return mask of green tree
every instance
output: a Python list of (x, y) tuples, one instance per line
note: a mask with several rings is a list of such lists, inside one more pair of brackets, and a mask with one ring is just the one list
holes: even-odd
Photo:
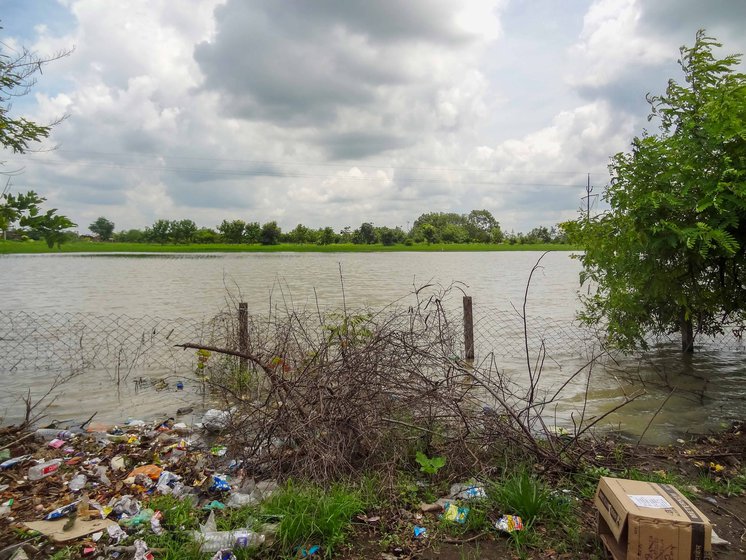
[(279, 243), (280, 237), (282, 232), (276, 221), (272, 221), (264, 224), (261, 229), (261, 243), (264, 245), (275, 245)]
[(336, 243), (338, 239), (338, 237), (332, 227), (328, 226), (324, 228), (319, 230), (318, 243), (322, 245), (328, 245)]
[(526, 234), (525, 238), (525, 242), (530, 244), (543, 243), (551, 243), (553, 240), (552, 232), (545, 226), (539, 226), (534, 228)]
[(193, 242), (201, 244), (209, 244), (218, 243), (220, 240), (220, 236), (214, 229), (202, 227), (197, 230), (194, 235)]
[(398, 243), (403, 243), (406, 235), (400, 227), (393, 228), (385, 227), (386, 226), (377, 228), (377, 235), (383, 245), (388, 246), (392, 246)]
[(700, 31), (692, 48), (682, 47), (680, 61), (686, 84), (671, 80), (664, 95), (648, 97), (651, 108), (650, 118), (660, 119), (660, 132), (634, 138), (631, 151), (613, 156), (610, 166), (612, 180), (603, 195), (611, 210), (597, 217), (582, 216), (579, 220), (563, 225), (571, 242), (579, 242), (585, 249), (581, 282), (590, 282), (591, 289), (580, 317), (589, 323), (605, 325), (611, 341), (622, 348), (646, 347), (646, 335), (680, 331), (683, 351), (693, 351), (695, 334), (721, 333), (727, 325), (742, 326), (746, 307), (746, 76), (735, 71), (739, 56), (714, 57), (712, 49), (721, 45)]
[(466, 228), (469, 236), (469, 240), (475, 242), (487, 243), (494, 240), (497, 236), (501, 240), (502, 236), (498, 222), (488, 210), (473, 210), (466, 216)]
[(39, 206), (45, 199), (39, 196), (33, 191), (26, 192), (28, 193), (15, 195), (9, 192), (4, 192), (0, 197), (0, 227), (3, 231), (3, 238), (6, 239), (8, 230), (25, 215), (32, 213), (37, 216), (39, 210)]
[(250, 222), (245, 225), (244, 232), (244, 243), (255, 244), (260, 243), (262, 236), (262, 226), (257, 222)]
[(197, 227), (194, 221), (187, 219), (180, 220), (175, 220), (170, 223), (169, 232), (169, 236), (174, 243), (188, 243), (192, 242), (197, 231)]
[(339, 233), (339, 243), (351, 243), (353, 239), (353, 234), (350, 226), (345, 226)]
[(150, 228), (146, 228), (145, 233), (145, 237), (148, 242), (152, 242), (164, 244), (171, 240), (171, 221), (159, 218)]
[(24, 118), (11, 116), (12, 103), (13, 99), (28, 94), (36, 82), (36, 74), (41, 73), (44, 66), (53, 61), (68, 55), (70, 51), (64, 51), (43, 59), (24, 47), (11, 49), (9, 54), (3, 49), (8, 45), (0, 40), (0, 146), (9, 149), (15, 153), (25, 153), (30, 144), (40, 141), (48, 136), (52, 127), (59, 121), (46, 125), (41, 125)]
[(246, 226), (245, 222), (241, 220), (235, 220), (231, 221), (223, 220), (223, 222), (217, 227), (224, 241), (228, 243), (242, 243), (244, 239), (244, 230)]
[(146, 241), (145, 233), (141, 230), (137, 229), (132, 229), (128, 230), (125, 230), (114, 234), (114, 241), (118, 242), (139, 243)]
[(375, 228), (372, 223), (363, 222), (360, 227), (353, 235), (353, 243), (360, 244), (373, 244), (377, 241)]
[(65, 216), (56, 214), (57, 210), (53, 209), (48, 210), (43, 214), (38, 213), (37, 208), (32, 208), (28, 215), (20, 217), (20, 225), (24, 227), (28, 227), (45, 239), (49, 248), (53, 248), (56, 245), (58, 249), (67, 238), (67, 234), (66, 230), (77, 225)]
[(416, 231), (421, 231), (422, 234), (427, 242), (430, 244), (436, 243), (439, 239), (439, 235), (438, 231), (435, 226), (429, 223), (425, 223), (420, 226)]
[(115, 226), (114, 222), (109, 220), (104, 217), (99, 217), (96, 221), (89, 225), (89, 230), (93, 233), (99, 236), (100, 239), (105, 241), (111, 239), (112, 237)]
[(312, 230), (302, 224), (298, 224), (295, 228), (288, 233), (288, 238), (289, 242), (302, 244), (305, 243), (311, 243), (315, 242), (316, 237), (316, 233)]

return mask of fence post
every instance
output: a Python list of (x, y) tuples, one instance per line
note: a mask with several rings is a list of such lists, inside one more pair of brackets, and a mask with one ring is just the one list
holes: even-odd
[(471, 296), (463, 296), (464, 337), (465, 353), (465, 360), (474, 360), (474, 340), (473, 321), (472, 300)]
[[(238, 351), (247, 354), (248, 352), (248, 310), (246, 302), (240, 302), (238, 309)], [(248, 363), (247, 358), (240, 357), (240, 369), (243, 371), (247, 369)]]

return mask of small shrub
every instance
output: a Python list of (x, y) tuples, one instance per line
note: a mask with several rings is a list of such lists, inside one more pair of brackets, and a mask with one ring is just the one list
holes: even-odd
[(439, 456), (435, 456), (429, 459), (422, 451), (418, 451), (416, 455), (416, 461), (420, 466), (421, 471), (427, 474), (435, 475), (446, 463), (445, 457)]

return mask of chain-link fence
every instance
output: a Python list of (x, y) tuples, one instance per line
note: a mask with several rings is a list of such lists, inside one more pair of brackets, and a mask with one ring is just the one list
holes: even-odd
[[(225, 312), (209, 318), (167, 318), (148, 316), (134, 317), (113, 314), (0, 311), (0, 372), (5, 379), (16, 378), (28, 372), (73, 373), (96, 369), (105, 371), (113, 381), (122, 382), (146, 371), (182, 373), (193, 369), (196, 363), (195, 355), (175, 346), (184, 342), (207, 343), (219, 346), (229, 343), (228, 338), (235, 337), (237, 313)], [(500, 309), (494, 306), (474, 305), (473, 312), (474, 349), (477, 357), (492, 353), (497, 357), (514, 358), (525, 357), (526, 343), (533, 354), (542, 343), (548, 356), (582, 356), (599, 349), (599, 339), (596, 333), (574, 322), (530, 315), (524, 323), (519, 311)], [(744, 340), (736, 335), (726, 334), (720, 337), (698, 338), (698, 346), (711, 350), (745, 350)], [(463, 337), (463, 320), (457, 312), (451, 312), (451, 327)], [(673, 336), (656, 341), (660, 343), (674, 343), (677, 337)]]

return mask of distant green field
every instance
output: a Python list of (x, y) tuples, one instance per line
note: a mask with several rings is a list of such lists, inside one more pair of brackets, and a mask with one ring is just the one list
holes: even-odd
[(73, 253), (101, 253), (124, 252), (170, 253), (273, 252), (313, 252), (326, 253), (349, 252), (449, 252), (494, 251), (567, 251), (578, 249), (572, 245), (556, 244), (529, 244), (523, 245), (491, 244), (417, 244), (409, 246), (402, 244), (391, 246), (386, 246), (379, 244), (368, 245), (348, 244), (319, 245), (313, 244), (281, 244), (268, 246), (256, 244), (183, 244), (179, 245), (169, 244), (98, 242), (85, 241), (65, 243), (60, 249), (49, 249), (44, 241), (0, 241), (0, 254)]

